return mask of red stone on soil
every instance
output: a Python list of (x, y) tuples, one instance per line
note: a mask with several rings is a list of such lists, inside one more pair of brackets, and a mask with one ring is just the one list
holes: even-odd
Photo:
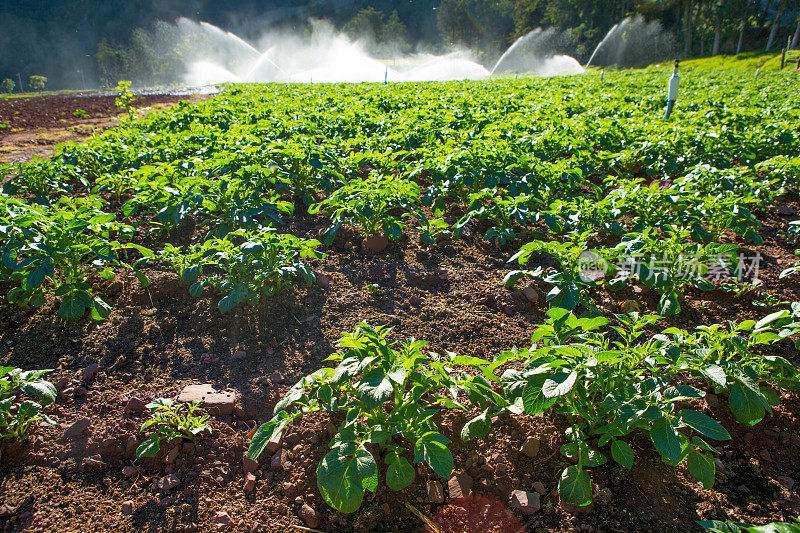
[(88, 428), (90, 424), (90, 420), (86, 418), (79, 419), (67, 428), (64, 433), (64, 438), (69, 439), (74, 438), (81, 434)]
[(255, 488), (256, 478), (254, 474), (248, 473), (246, 477), (243, 489), (246, 493), (252, 492)]
[(462, 472), (453, 476), (448, 483), (448, 491), (451, 499), (455, 499), (465, 497), (471, 495), (472, 492), (473, 482), (472, 478), (467, 474)]
[[(243, 455), (243, 469), (246, 474), (248, 473), (255, 472), (258, 468), (258, 462), (247, 457), (246, 451)], [(270, 453), (274, 453), (274, 451)]]
[(218, 511), (215, 515), (213, 521), (213, 522), (217, 530), (231, 529), (235, 525), (233, 521), (227, 512), (223, 511)]
[(539, 452), (540, 448), (540, 441), (537, 439), (532, 437), (528, 437), (520, 448), (520, 452), (521, 452), (528, 457), (533, 458), (537, 456)]
[(528, 492), (520, 490), (514, 490), (511, 495), (511, 508), (527, 515), (535, 514), (541, 508), (540, 501), (540, 494), (536, 492)]
[(320, 514), (310, 506), (307, 504), (303, 504), (298, 514), (308, 528), (315, 528), (319, 527), (322, 521), (322, 518)]
[(428, 481), (426, 488), (428, 500), (430, 502), (439, 504), (444, 503), (445, 498), (442, 484), (438, 481)]
[(122, 514), (128, 516), (132, 514), (133, 514), (133, 507), (134, 503), (131, 501), (126, 501), (122, 503), (121, 510)]
[(177, 400), (181, 402), (190, 402), (197, 401), (202, 402), (205, 408), (209, 411), (214, 411), (221, 415), (230, 415), (233, 411), (237, 394), (230, 391), (218, 391), (210, 384), (201, 384), (199, 385), (190, 385), (185, 387), (178, 396)]
[(126, 404), (126, 410), (133, 411), (141, 411), (147, 408), (145, 402), (137, 397), (131, 397)]
[(375, 234), (368, 237), (363, 241), (363, 245), (366, 249), (372, 253), (379, 253), (385, 250), (388, 246), (389, 242), (388, 238), (382, 235)]

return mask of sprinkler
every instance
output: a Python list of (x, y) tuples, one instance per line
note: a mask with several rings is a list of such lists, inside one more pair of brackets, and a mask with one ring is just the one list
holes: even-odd
[(605, 69), (601, 70), (600, 80), (602, 84), (604, 81), (604, 70)]
[(675, 60), (673, 73), (669, 80), (668, 87), (668, 95), (667, 93), (668, 100), (666, 112), (664, 118), (665, 120), (669, 120), (673, 109), (679, 95), (680, 79), (678, 75), (679, 61)]
[(761, 71), (761, 67), (758, 67), (755, 74), (755, 79), (758, 80)]

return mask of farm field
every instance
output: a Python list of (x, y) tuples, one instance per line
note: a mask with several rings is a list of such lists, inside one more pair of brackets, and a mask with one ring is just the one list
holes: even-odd
[[(576, 77), (452, 83), (228, 86), (220, 95), (131, 118), (81, 144), (63, 144), (51, 158), (0, 167), (0, 289), (0, 432), (0, 525), (4, 530), (327, 531), (703, 531), (697, 521), (724, 520), (756, 524), (794, 520), (800, 513), (799, 457), (800, 259), (794, 252), (800, 231), (800, 104), (797, 74), (717, 72), (698, 68), (682, 71), (682, 93), (671, 121), (664, 121), (665, 71), (622, 71)], [(204, 394), (206, 401), (190, 414), (186, 401)]]

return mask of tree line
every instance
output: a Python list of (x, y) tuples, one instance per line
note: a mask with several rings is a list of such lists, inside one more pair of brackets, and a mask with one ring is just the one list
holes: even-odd
[(476, 50), (479, 60), (490, 64), (518, 38), (539, 27), (558, 27), (568, 39), (571, 54), (584, 63), (609, 29), (626, 17), (640, 15), (650, 22), (657, 21), (677, 43), (679, 56), (688, 57), (779, 50), (789, 43), (795, 48), (800, 44), (800, 0), (272, 0), (190, 0), (181, 2), (157, 0), (67, 0), (54, 5), (46, 0), (5, 0), (0, 6), (0, 79), (47, 75), (50, 88), (94, 86), (103, 83), (113, 85), (123, 78), (145, 83), (168, 82), (176, 59), (175, 50), (160, 50), (152, 35), (163, 30), (163, 21), (171, 22), (180, 17), (207, 21), (252, 40), (268, 26), (307, 33), (309, 20), (321, 19), (354, 38), (365, 39), (376, 55), (417, 51), (440, 52), (459, 46)]

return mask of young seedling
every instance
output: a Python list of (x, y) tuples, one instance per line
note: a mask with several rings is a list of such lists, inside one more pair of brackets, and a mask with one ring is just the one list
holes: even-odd
[[(41, 370), (23, 371), (19, 368), (11, 367), (0, 367), (0, 439), (16, 439), (23, 440), (27, 438), (31, 423), (43, 421), (51, 425), (56, 424), (43, 411), (43, 407), (55, 402), (57, 394), (54, 384), (41, 378), (52, 370)], [(19, 399), (24, 395), (31, 397), (37, 401)]]
[(211, 431), (211, 427), (205, 423), (209, 415), (195, 416), (194, 412), (199, 406), (200, 402), (186, 403), (178, 403), (170, 399), (160, 398), (150, 403), (145, 407), (150, 410), (151, 418), (144, 423), (141, 428), (142, 433), (149, 428), (154, 427), (154, 432), (138, 446), (135, 454), (137, 459), (144, 457), (154, 457), (160, 450), (161, 442), (179, 438), (191, 441), (195, 436), (204, 431)]
[[(285, 397), (276, 405), (273, 418), (258, 428), (248, 449), (248, 458), (255, 459), (261, 454), (269, 441), (281, 433), (288, 424), (305, 413), (323, 410), (341, 414), (344, 418), (330, 444), (330, 450), (317, 468), (317, 484), (327, 503), (341, 512), (352, 513), (359, 508), (367, 491), (375, 492), (379, 484), (377, 459), (372, 450), (378, 450), (386, 465), (386, 483), (391, 490), (401, 491), (415, 480), (415, 469), (411, 463), (427, 463), (440, 477), (449, 478), (453, 468), (453, 457), (448, 447), (450, 441), (440, 433), (434, 420), (441, 407), (458, 407), (453, 400), (439, 392), (448, 389), (455, 393), (458, 388), (458, 375), (452, 371), (453, 358), (421, 353), (426, 343), (412, 340), (402, 344), (386, 339), (391, 329), (375, 328), (361, 323), (353, 333), (344, 335), (339, 344), (345, 351), (332, 356), (327, 360), (338, 361), (336, 368), (324, 368), (304, 378), (290, 389)], [(406, 450), (407, 445), (413, 446), (413, 458), (409, 461)]]

